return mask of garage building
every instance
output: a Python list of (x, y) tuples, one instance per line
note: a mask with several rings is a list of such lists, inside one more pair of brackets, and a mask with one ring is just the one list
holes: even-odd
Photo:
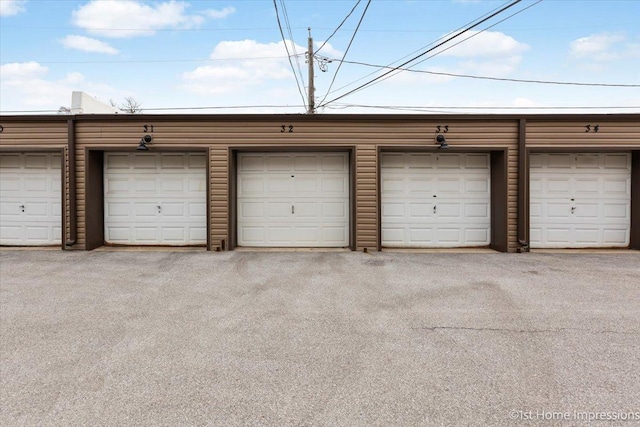
[(640, 114), (610, 115), (132, 115), (0, 116), (0, 246), (57, 245), (65, 249), (93, 249), (103, 246), (201, 246), (215, 251), (239, 248), (348, 248), (354, 250), (489, 248), (505, 252), (563, 248), (640, 248)]

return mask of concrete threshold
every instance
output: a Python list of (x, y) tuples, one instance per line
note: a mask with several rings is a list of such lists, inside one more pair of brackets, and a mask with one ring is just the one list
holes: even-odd
[(194, 246), (124, 246), (102, 246), (93, 250), (95, 252), (200, 252), (207, 251), (206, 247)]
[(500, 253), (500, 252), (490, 248), (383, 248), (381, 252), (398, 253), (471, 253), (475, 254), (492, 253)]
[(640, 254), (640, 251), (638, 250), (626, 248), (578, 248), (560, 249), (551, 248), (549, 249), (530, 249), (530, 253), (543, 253), (574, 254), (604, 254), (627, 253), (635, 253)]
[(260, 247), (238, 247), (233, 250), (235, 252), (329, 252), (333, 253), (338, 252), (349, 252), (353, 251), (349, 248), (313, 248), (301, 247), (291, 248), (287, 247), (283, 248), (274, 248), (270, 247), (266, 248)]

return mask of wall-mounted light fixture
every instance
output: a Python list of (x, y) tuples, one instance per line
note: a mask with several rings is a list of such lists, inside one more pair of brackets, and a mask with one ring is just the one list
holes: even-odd
[(444, 135), (440, 134), (438, 134), (435, 139), (437, 144), (439, 144), (439, 149), (448, 149), (450, 148), (445, 139)]
[(138, 151), (148, 151), (149, 149), (147, 146), (148, 143), (151, 143), (152, 139), (153, 139), (151, 135), (144, 135), (146, 136), (142, 137), (137, 148), (135, 149)]

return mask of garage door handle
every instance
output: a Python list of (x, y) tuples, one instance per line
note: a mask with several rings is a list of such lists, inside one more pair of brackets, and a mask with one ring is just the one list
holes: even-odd
[(436, 213), (437, 211), (437, 207), (435, 204), (433, 208), (433, 213)]
[(293, 205), (291, 208), (291, 213), (294, 214), (295, 213), (295, 209)]
[(571, 212), (573, 215), (574, 211), (575, 213), (576, 207), (571, 207)]
[(158, 213), (161, 213), (161, 206), (159, 205), (157, 205)]
[(21, 212), (25, 212), (25, 205), (20, 205), (19, 207), (21, 210)]

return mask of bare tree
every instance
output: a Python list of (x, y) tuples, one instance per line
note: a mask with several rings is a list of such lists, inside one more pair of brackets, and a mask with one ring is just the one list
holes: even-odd
[(120, 110), (129, 114), (134, 114), (142, 112), (142, 103), (135, 98), (130, 96), (125, 98), (123, 102), (119, 104), (112, 100), (110, 100), (110, 105)]

